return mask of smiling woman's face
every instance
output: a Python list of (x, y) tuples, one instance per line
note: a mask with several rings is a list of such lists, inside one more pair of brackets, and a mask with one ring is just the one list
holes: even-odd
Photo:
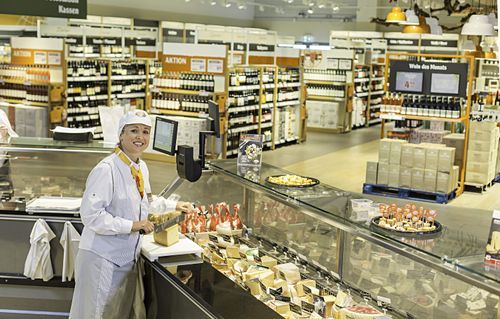
[(132, 160), (137, 161), (137, 160), (145, 149), (149, 146), (150, 135), (151, 127), (141, 124), (131, 124), (125, 126), (121, 135), (120, 136), (120, 141), (122, 149)]

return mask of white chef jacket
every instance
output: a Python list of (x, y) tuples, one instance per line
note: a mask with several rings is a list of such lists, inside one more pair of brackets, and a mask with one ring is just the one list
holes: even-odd
[(119, 266), (123, 266), (129, 262), (136, 259), (140, 251), (140, 236), (138, 232), (131, 232), (133, 222), (147, 218), (149, 204), (146, 194), (151, 193), (151, 189), (149, 181), (149, 171), (144, 161), (140, 160), (139, 164), (144, 180), (145, 194), (142, 200), (130, 168), (114, 153), (101, 161), (91, 172), (88, 177), (80, 211), (80, 215), (84, 225), (79, 248), (85, 250), (89, 250)]
[(32, 279), (43, 279), (43, 281), (47, 281), (53, 278), (53, 271), (50, 254), (50, 241), (56, 236), (44, 219), (38, 219), (35, 223), (30, 235), (30, 242), (31, 246), (25, 262), (24, 275)]

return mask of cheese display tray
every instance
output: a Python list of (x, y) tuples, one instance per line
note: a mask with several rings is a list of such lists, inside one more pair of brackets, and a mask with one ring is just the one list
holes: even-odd
[(425, 231), (421, 230), (411, 231), (397, 230), (393, 228), (383, 227), (384, 226), (379, 226), (380, 220), (384, 217), (380, 216), (373, 218), (371, 221), (371, 226), (376, 229), (385, 231), (386, 232), (395, 234), (399, 234), (409, 236), (426, 236), (439, 234), (442, 231), (443, 227), (441, 223), (437, 221), (434, 222), (435, 229), (433, 230)]
[[(320, 184), (319, 180), (315, 178), (297, 175), (272, 175), (274, 176), (270, 176), (266, 177), (265, 182), (270, 185), (275, 187), (286, 188), (306, 188), (315, 186)], [(303, 179), (306, 179), (311, 181), (311, 183), (307, 184), (287, 184), (274, 182), (273, 179), (285, 178), (287, 177)]]
[(141, 246), (141, 252), (149, 261), (154, 261), (161, 257), (195, 254), (201, 256), (203, 249), (197, 244), (188, 238), (181, 234), (179, 234), (179, 242), (171, 246), (167, 247), (159, 244), (155, 242), (152, 233), (147, 235), (143, 236)]

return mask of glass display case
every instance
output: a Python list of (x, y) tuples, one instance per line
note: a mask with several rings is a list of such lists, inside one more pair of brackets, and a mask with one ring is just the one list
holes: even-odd
[[(374, 197), (351, 193), (323, 184), (305, 188), (275, 187), (265, 181), (268, 176), (292, 173), (265, 164), (259, 169), (237, 167), (236, 162), (231, 160), (209, 162), (210, 171), (205, 173), (200, 180), (194, 183), (185, 182), (174, 191), (184, 200), (192, 201), (198, 206), (224, 202), (241, 204), (239, 215), (246, 226), (241, 237), (231, 239), (231, 246), (257, 248), (261, 259), (265, 255), (277, 260), (278, 264), (290, 263), (296, 266), (302, 280), (313, 280), (317, 289), (317, 294), (339, 296), (339, 290), (353, 296), (354, 304), (368, 305), (392, 318), (498, 318), (498, 297), (500, 290), (500, 271), (484, 264), (483, 260), (491, 221), (491, 213), (483, 211), (419, 202), (415, 204), (437, 211), (437, 220), (444, 226), (440, 232), (427, 235), (404, 235), (381, 229), (371, 223), (372, 217), (377, 216), (380, 203), (404, 205), (410, 203), (402, 199)], [(240, 274), (235, 273), (234, 262), (223, 248), (214, 249), (224, 258), (215, 258), (213, 244), (208, 244), (214, 237), (207, 241), (202, 234), (193, 235), (205, 248), (205, 261), (238, 285), (272, 308), (275, 299), (285, 299), (292, 303), (295, 311), (303, 298), (292, 294), (284, 297), (268, 296), (272, 289), (267, 288), (266, 293), (254, 293)], [(203, 300), (202, 289), (187, 288)], [(191, 268), (187, 265), (176, 267), (176, 274)], [(306, 303), (301, 309), (302, 315), (309, 314)], [(236, 311), (231, 318), (240, 318)], [(220, 244), (221, 234), (214, 242)], [(365, 206), (359, 210), (360, 202)]]

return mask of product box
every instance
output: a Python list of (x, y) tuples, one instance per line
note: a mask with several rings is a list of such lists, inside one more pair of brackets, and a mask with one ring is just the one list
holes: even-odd
[(401, 140), (392, 140), (391, 145), (389, 163), (399, 165), (401, 161), (401, 156), (402, 146), (408, 142)]
[(476, 162), (480, 162), (487, 163), (492, 161), (495, 160), (496, 162), (496, 157), (495, 155), (495, 159), (493, 159), (493, 155), (497, 154), (493, 152), (487, 152), (479, 151), (469, 150), (467, 154), (467, 161)]
[(400, 171), (400, 165), (392, 165), (392, 163), (389, 167), (389, 174), (388, 185), (392, 187), (399, 187)]
[(426, 163), (426, 150), (424, 147), (416, 146), (413, 151), (413, 166), (414, 168), (418, 168), (425, 169)]
[(377, 184), (383, 185), (387, 185), (389, 181), (389, 164), (385, 163), (378, 163), (377, 182)]
[(427, 149), (426, 147), (426, 152), (425, 169), (428, 170), (435, 170), (435, 172), (438, 168), (439, 148), (435, 147), (428, 147)]
[(455, 154), (455, 148), (449, 147), (444, 147), (439, 149), (439, 153), (438, 164), (437, 170), (441, 172), (447, 172), (447, 173), (451, 172), (452, 168), (454, 164)]
[(437, 171), (432, 169), (426, 169), (424, 172), (424, 185), (423, 190), (431, 192), (435, 192), (436, 190)]
[(465, 180), (467, 183), (482, 184), (487, 184), (492, 180), (491, 175), (493, 175), (488, 172), (478, 173), (480, 172), (478, 172), (468, 171), (465, 176)]
[(444, 131), (445, 127), (445, 122), (441, 121), (430, 121), (430, 130), (435, 131)]
[(498, 139), (499, 129), (498, 127), (495, 127), (495, 129), (487, 131), (485, 130), (470, 130), (469, 140), (480, 141), (489, 141), (493, 139)]
[(384, 138), (385, 139), (380, 140), (379, 143), (379, 163), (384, 163), (388, 164), (389, 163), (391, 147), (392, 140)]
[(367, 162), (366, 172), (366, 176), (365, 183), (372, 184), (377, 184), (378, 164), (378, 162)]
[(452, 134), (447, 135), (443, 138), (443, 142), (447, 145), (446, 146), (455, 148), (455, 158), (454, 165), (456, 165), (460, 166), (463, 161), (464, 149), (464, 145), (465, 135), (463, 134), (454, 133)]
[(497, 127), (496, 122), (481, 122), (471, 121), (469, 131), (491, 131), (495, 129)]
[(497, 142), (494, 140), (484, 141), (478, 140), (480, 141), (473, 140), (469, 140), (468, 150), (472, 151), (491, 152), (497, 147)]
[(412, 168), (401, 166), (400, 169), (399, 187), (411, 188), (412, 182)]
[(487, 173), (495, 169), (494, 165), (496, 164), (493, 162), (479, 162), (467, 161), (466, 169), (466, 173), (472, 172), (481, 173)]
[(401, 154), (401, 163), (400, 163), (402, 166), (411, 167), (413, 166), (414, 150), (414, 144), (411, 144), (407, 143), (402, 145)]
[(413, 189), (422, 190), (424, 186), (424, 174), (425, 170), (420, 168), (413, 168), (412, 171), (412, 179), (411, 188)]
[(497, 266), (500, 265), (500, 211), (494, 210), (486, 247), (485, 248), (486, 251), (484, 260), (486, 264)]
[(437, 172), (436, 187), (436, 192), (443, 193), (449, 193), (453, 190), (455, 185), (454, 184), (453, 173), (443, 172)]

